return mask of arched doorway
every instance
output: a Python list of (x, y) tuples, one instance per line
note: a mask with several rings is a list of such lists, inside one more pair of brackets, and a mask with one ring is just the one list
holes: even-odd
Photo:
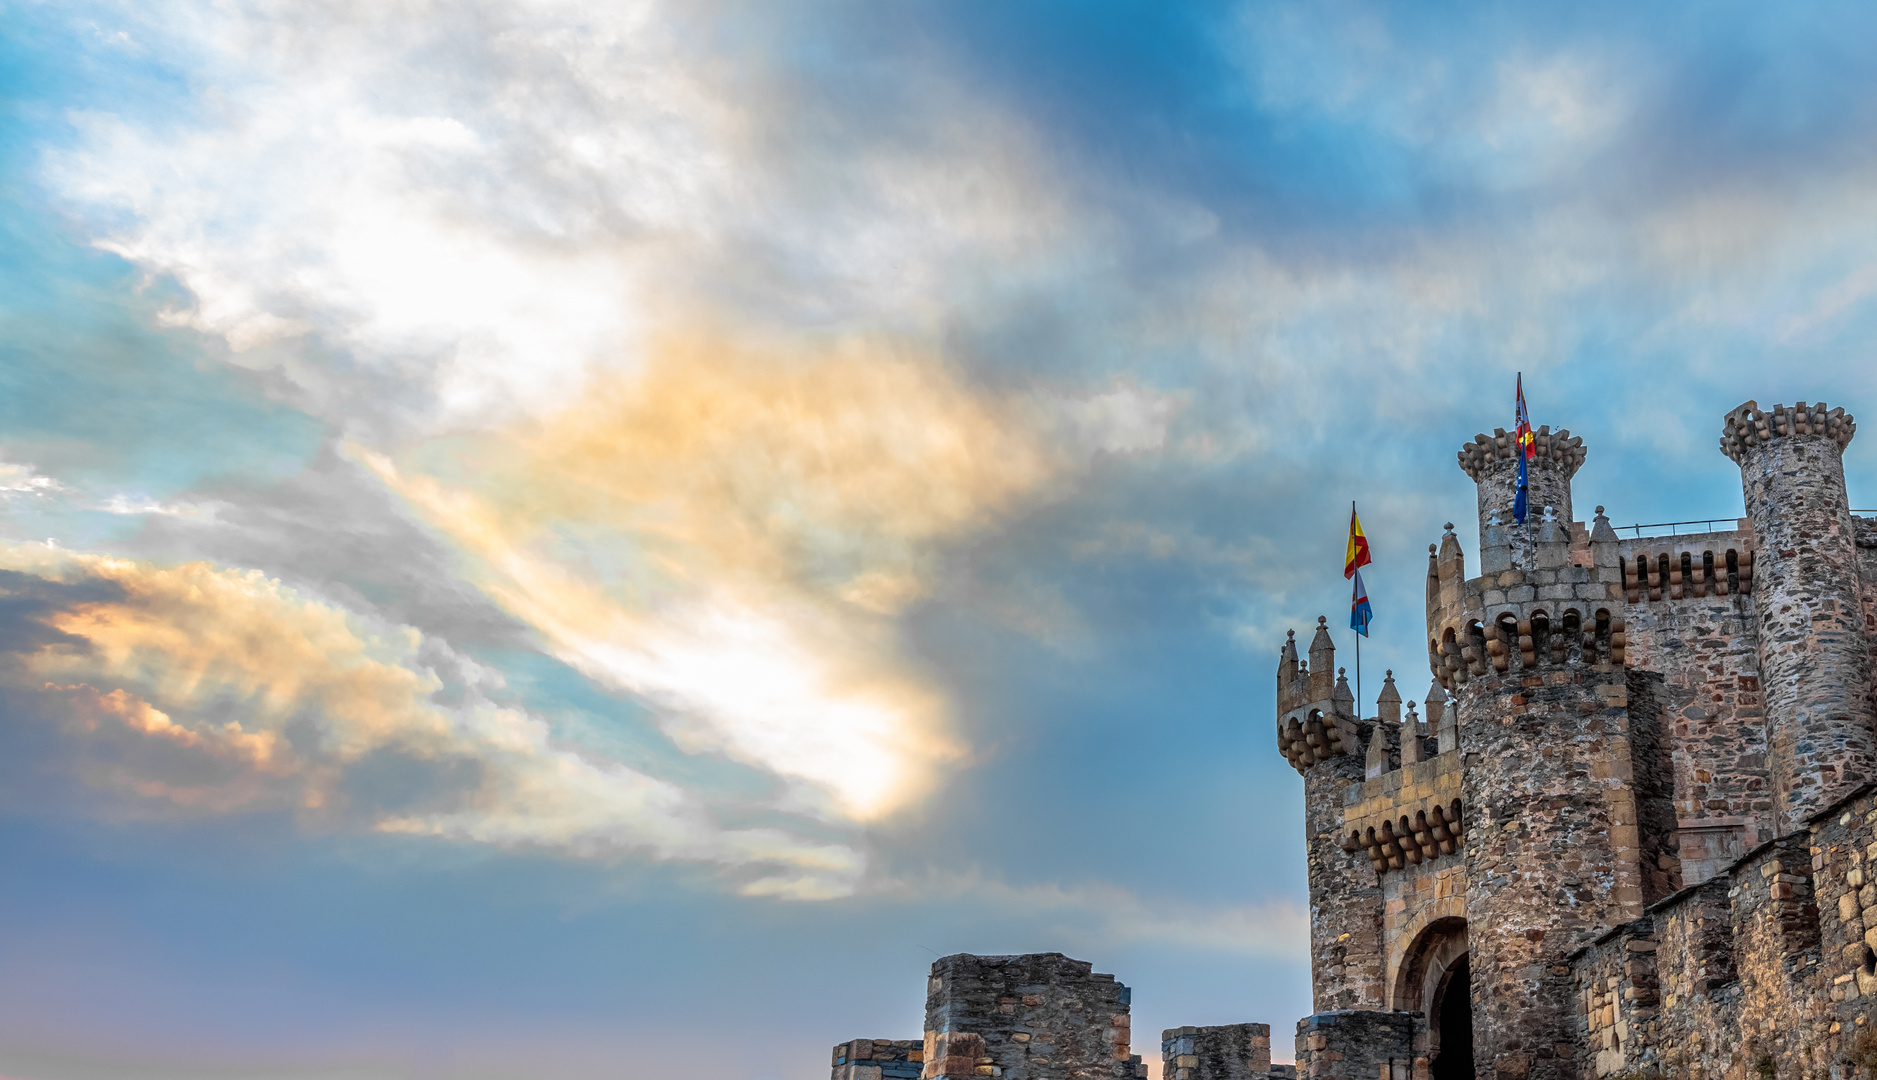
[(1431, 1065), (1432, 1080), (1470, 1080), (1474, 1076), (1469, 955), (1464, 954), (1448, 969), (1428, 1014), (1432, 1048), (1434, 1055)]
[(1406, 952), (1396, 974), (1392, 997), (1395, 1010), (1422, 1012), (1427, 1019), (1432, 1080), (1470, 1080), (1474, 1076), (1470, 980), (1470, 957), (1465, 919), (1452, 917), (1435, 920), (1425, 927)]

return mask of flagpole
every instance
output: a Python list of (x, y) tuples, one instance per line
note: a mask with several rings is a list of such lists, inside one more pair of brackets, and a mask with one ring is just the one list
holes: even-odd
[[(1360, 643), (1364, 635), (1358, 631), (1355, 641), (1356, 657), (1355, 656), (1356, 676), (1356, 715), (1355, 719), (1359, 722), (1362, 718), (1360, 714), (1363, 710), (1361, 704), (1362, 699), (1361, 682)], [(1356, 503), (1352, 499), (1352, 520), (1355, 520), (1356, 508)]]

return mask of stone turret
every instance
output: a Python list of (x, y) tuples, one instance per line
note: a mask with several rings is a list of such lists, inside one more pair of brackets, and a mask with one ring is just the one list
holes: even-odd
[(1750, 590), (1759, 620), (1759, 665), (1770, 737), (1768, 751), (1778, 832), (1790, 831), (1873, 775), (1877, 762), (1877, 740), (1872, 731), (1869, 648), (1865, 635), (1858, 560), (1841, 456), (1856, 430), (1855, 420), (1842, 409), (1802, 402), (1765, 411), (1750, 400), (1726, 415), (1720, 448), (1740, 466), (1747, 513), (1753, 524), (1757, 549)]
[(1464, 760), (1466, 918), (1471, 960), (1475, 1060), (1483, 1076), (1560, 1080), (1573, 1074), (1571, 1061), (1555, 1054), (1572, 1018), (1567, 991), (1555, 976), (1566, 954), (1603, 928), (1634, 919), (1671, 884), (1655, 866), (1663, 836), (1641, 837), (1636, 786), (1620, 567), (1613, 545), (1592, 543), (1579, 560), (1572, 549), (1570, 481), (1585, 455), (1580, 438), (1539, 428), (1536, 459), (1528, 464), (1528, 518), (1522, 526), (1511, 517), (1519, 452), (1509, 435), (1481, 436), (1460, 453), (1461, 466), (1478, 483), (1481, 576), (1469, 579), (1452, 525), (1430, 554), (1428, 652), (1437, 688), (1452, 694), (1438, 709)]
[(1379, 734), (1382, 726), (1358, 722), (1347, 681), (1335, 666), (1335, 649), (1324, 617), (1320, 617), (1308, 654), (1307, 669), (1298, 662), (1293, 631), (1280, 652), (1277, 730), (1278, 749), (1303, 776), (1305, 785), (1305, 821), (1312, 931), (1311, 938), (1313, 997), (1318, 1011), (1382, 1007), (1382, 897), (1379, 882), (1362, 853), (1345, 849), (1342, 843), (1342, 790), (1365, 779), (1365, 734)]
[[(1459, 466), (1476, 482), (1482, 553), (1487, 549), (1486, 527), (1493, 518), (1505, 525), (1512, 525), (1517, 482), (1519, 449), (1512, 434), (1497, 428), (1492, 436), (1479, 434), (1459, 451)], [(1540, 426), (1534, 434), (1535, 457), (1527, 463), (1528, 524), (1537, 519), (1545, 506), (1551, 506), (1560, 520), (1568, 524), (1572, 519), (1571, 480), (1587, 455), (1581, 439), (1562, 429), (1553, 433), (1548, 426)]]

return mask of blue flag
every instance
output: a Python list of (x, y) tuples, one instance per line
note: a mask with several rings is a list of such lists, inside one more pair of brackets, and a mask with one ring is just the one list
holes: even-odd
[(1515, 520), (1522, 525), (1525, 521), (1528, 513), (1527, 461), (1535, 456), (1535, 437), (1531, 427), (1527, 407), (1522, 391), (1522, 372), (1515, 383), (1515, 450), (1518, 462), (1517, 487), (1513, 512)]
[(1528, 492), (1526, 459), (1522, 453), (1518, 457), (1517, 465), (1518, 469), (1517, 483), (1513, 513), (1516, 522), (1524, 524), (1528, 513)]
[(1372, 610), (1365, 586), (1358, 570), (1354, 575), (1350, 627), (1363, 636), (1369, 636), (1369, 625), (1372, 619)]

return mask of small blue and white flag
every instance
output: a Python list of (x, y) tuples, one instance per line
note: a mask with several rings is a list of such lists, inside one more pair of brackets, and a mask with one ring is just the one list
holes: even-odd
[(1372, 619), (1372, 608), (1360, 572), (1356, 570), (1354, 577), (1350, 626), (1362, 636), (1369, 636), (1369, 625)]

